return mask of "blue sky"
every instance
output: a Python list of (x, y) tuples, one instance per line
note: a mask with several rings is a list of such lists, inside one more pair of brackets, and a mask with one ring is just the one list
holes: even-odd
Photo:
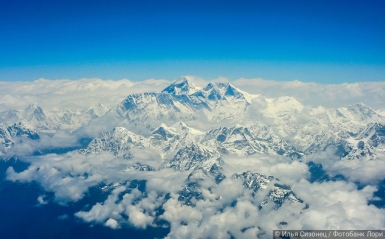
[(265, 79), (313, 81), (322, 83), (366, 81), (385, 81), (385, 1), (320, 1), (316, 0), (308, 1), (182, 1), (151, 1), (147, 0), (135, 1), (80, 1), (0, 0), (0, 80), (10, 81), (19, 80), (34, 80), (41, 77), (52, 79), (67, 78), (97, 77), (105, 79), (120, 79), (143, 80), (149, 78), (175, 79), (182, 75), (196, 75), (207, 79), (224, 76), (230, 79), (260, 77)]

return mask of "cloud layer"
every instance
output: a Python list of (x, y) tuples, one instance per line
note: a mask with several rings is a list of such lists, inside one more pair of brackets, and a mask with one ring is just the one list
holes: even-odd
[(308, 83), (297, 81), (298, 80), (285, 82), (260, 79), (239, 79), (233, 82), (234, 85), (250, 93), (260, 94), (275, 98), (285, 95), (294, 97), (295, 98), (304, 104), (314, 107), (322, 106), (327, 107), (338, 107), (361, 102), (376, 109), (383, 108), (385, 107), (385, 82), (361, 82), (353, 83), (331, 84)]
[[(184, 204), (177, 199), (189, 172), (180, 172), (169, 169), (163, 169), (159, 171), (147, 171), (125, 170), (136, 162), (151, 164), (155, 168), (160, 166), (160, 161), (136, 151), (133, 159), (116, 158), (110, 153), (84, 155), (76, 152), (59, 155), (52, 154), (30, 157), (26, 160), (31, 164), (27, 170), (17, 173), (11, 167), (7, 171), (7, 180), (26, 182), (33, 180), (38, 181), (46, 190), (54, 193), (56, 202), (63, 204), (83, 198), (90, 187), (98, 187), (100, 191), (108, 192), (108, 198), (95, 204), (89, 209), (77, 212), (75, 216), (89, 223), (97, 223), (116, 229), (126, 226), (131, 226), (142, 229), (152, 226), (160, 226), (159, 221), (164, 220), (172, 228), (168, 238), (199, 238), (213, 236), (223, 238), (248, 238), (252, 237), (271, 238), (272, 229), (376, 229), (385, 227), (385, 211), (368, 204), (377, 188), (369, 185), (360, 190), (355, 183), (343, 181), (334, 181), (309, 183), (308, 178), (308, 167), (305, 163), (294, 161), (284, 157), (253, 157), (241, 158), (233, 157), (225, 158), (224, 173), (229, 176), (234, 173), (240, 173), (248, 170), (274, 176), (280, 179), (280, 183), (292, 186), (293, 192), (304, 202), (295, 204), (287, 201), (275, 211), (270, 204), (260, 210), (259, 205), (267, 195), (268, 190), (258, 192), (256, 196), (238, 182), (227, 177), (218, 185), (208, 179), (202, 186), (203, 200), (197, 201), (195, 206)], [(146, 180), (145, 187), (132, 185), (138, 180)], [(37, 200), (42, 204), (46, 203), (41, 195)], [(349, 177), (356, 177), (353, 172)]]
[(125, 98), (128, 94), (141, 92), (149, 90), (154, 91), (160, 91), (171, 82), (164, 80), (154, 80), (150, 79), (142, 82), (135, 82), (125, 79), (116, 81), (112, 80), (90, 79), (68, 80), (64, 79), (58, 80), (39, 79), (31, 82), (0, 82), (0, 111), (7, 109), (22, 109), (33, 102), (47, 109), (82, 109), (87, 108), (98, 103), (102, 103), (108, 106), (116, 105)]
[[(153, 92), (159, 92), (171, 83), (171, 80), (159, 80), (151, 79), (141, 82), (136, 82), (125, 79), (115, 81), (113, 80), (90, 79), (68, 80), (64, 79), (60, 80), (54, 80), (41, 79), (31, 82), (0, 82), (0, 111), (8, 109), (23, 109), (32, 102), (36, 102), (44, 108), (51, 109), (60, 109), (67, 108), (72, 109), (87, 108), (99, 102), (108, 106), (116, 105), (128, 95), (132, 93), (136, 93), (148, 91)], [(291, 96), (295, 98), (304, 104), (315, 107), (320, 105), (328, 107), (335, 107), (362, 102), (376, 109), (385, 108), (385, 82), (366, 82), (335, 84), (329, 84), (307, 83), (295, 80), (286, 82), (260, 79), (242, 79), (244, 78), (230, 82), (235, 86), (250, 93), (264, 95), (268, 97)], [(212, 81), (229, 82), (226, 78), (222, 77), (215, 79), (202, 79), (198, 77), (190, 76), (186, 77), (200, 86), (203, 86)]]

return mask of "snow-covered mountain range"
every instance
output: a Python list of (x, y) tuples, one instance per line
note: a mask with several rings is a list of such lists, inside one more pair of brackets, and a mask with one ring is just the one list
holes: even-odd
[[(296, 213), (301, 213), (308, 208), (307, 201), (296, 194), (290, 181), (281, 182), (277, 176), (268, 174), (263, 169), (259, 170), (255, 167), (247, 168), (247, 160), (278, 158), (290, 163), (297, 162), (307, 162), (325, 153), (336, 160), (347, 161), (365, 161), (385, 158), (385, 117), (382, 111), (377, 112), (368, 106), (361, 103), (337, 108), (326, 108), (321, 106), (314, 108), (304, 105), (292, 97), (268, 98), (262, 95), (253, 95), (239, 89), (228, 83), (211, 83), (203, 87), (196, 86), (183, 76), (160, 92), (145, 92), (128, 95), (121, 103), (110, 109), (99, 103), (84, 110), (46, 110), (33, 103), (23, 110), (10, 110), (0, 113), (0, 158), (19, 157), (13, 147), (39, 141), (42, 136), (55, 138), (58, 133), (65, 132), (77, 139), (91, 137), (90, 143), (84, 147), (80, 146), (69, 153), (91, 159), (100, 155), (110, 154), (115, 159), (124, 160), (119, 174), (124, 172), (130, 175), (139, 172), (144, 172), (149, 175), (162, 171), (175, 173), (181, 175), (174, 191), (180, 204), (193, 207), (206, 201), (225, 200), (226, 194), (219, 191), (228, 183), (237, 185), (245, 190), (241, 197), (251, 197), (260, 210), (270, 207), (277, 211), (282, 205), (298, 205)], [(237, 202), (229, 202), (234, 208)], [(150, 161), (140, 159), (151, 157)]]
[[(167, 87), (161, 92), (148, 92), (130, 95), (115, 108), (109, 109), (100, 103), (82, 111), (71, 111), (65, 109), (61, 111), (46, 111), (33, 103), (23, 111), (10, 110), (0, 113), (0, 121), (2, 129), (1, 137), (3, 146), (10, 147), (12, 140), (19, 135), (14, 133), (10, 135), (9, 128), (17, 125), (23, 131), (38, 134), (48, 133), (53, 134), (59, 130), (73, 131), (88, 127), (108, 124), (110, 136), (109, 140), (115, 140), (116, 137), (123, 141), (128, 139), (120, 139), (122, 133), (126, 128), (133, 136), (132, 144), (137, 144), (136, 140), (146, 142), (143, 147), (160, 147), (165, 154), (174, 153), (192, 143), (215, 150), (223, 154), (249, 155), (256, 154), (275, 154), (298, 158), (305, 154), (311, 154), (332, 146), (340, 147), (341, 157), (352, 158), (350, 154), (364, 147), (368, 150), (370, 145), (370, 157), (375, 157), (375, 150), (381, 150), (383, 144), (381, 130), (385, 121), (385, 117), (368, 106), (361, 103), (338, 108), (311, 108), (303, 105), (294, 98), (285, 96), (274, 99), (267, 98), (260, 95), (252, 95), (240, 90), (228, 83), (209, 83), (206, 87), (200, 88), (183, 77)], [(379, 137), (375, 144), (371, 143), (368, 130)], [(139, 132), (143, 137), (137, 136)]]

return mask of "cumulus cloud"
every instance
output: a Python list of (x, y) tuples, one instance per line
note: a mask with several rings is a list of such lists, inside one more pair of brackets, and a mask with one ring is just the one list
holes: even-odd
[[(105, 179), (109, 171), (116, 167), (121, 166), (121, 164), (117, 165), (113, 155), (108, 153), (98, 155), (98, 157), (82, 155), (77, 153), (72, 152), (64, 155), (49, 154), (43, 156), (26, 158), (25, 160), (31, 164), (28, 169), (20, 173), (16, 173), (12, 167), (8, 168), (7, 173), (7, 178), (12, 181), (17, 181), (28, 182), (35, 180), (41, 184), (46, 191), (53, 191), (58, 202), (76, 201), (82, 198), (89, 187), (95, 186)], [(110, 165), (110, 168), (103, 168), (102, 165)]]
[(37, 200), (40, 205), (44, 205), (48, 203), (48, 202), (44, 200), (44, 194), (43, 196), (39, 196), (37, 199)]
[[(76, 216), (81, 218), (87, 222), (97, 222), (101, 223), (106, 221), (106, 225), (108, 220), (113, 219), (117, 223), (116, 219), (122, 219), (120, 214), (124, 212), (124, 206), (115, 204), (118, 199), (118, 195), (126, 190), (126, 187), (120, 186), (113, 190), (106, 200), (102, 203), (98, 203), (93, 206), (90, 211), (86, 212), (82, 211), (75, 213)], [(134, 197), (135, 193), (134, 191), (129, 198), (124, 198), (124, 201), (128, 201), (128, 203), (131, 203)], [(115, 219), (112, 218), (114, 215)]]
[(305, 163), (294, 161), (287, 157), (279, 156), (271, 156), (258, 154), (252, 156), (241, 158), (243, 157), (236, 157), (232, 156), (224, 157), (225, 162), (229, 164), (223, 167), (229, 174), (247, 172), (245, 171), (257, 172), (266, 175), (271, 175), (278, 178), (282, 181), (291, 184), (297, 182), (301, 179), (307, 177), (308, 173), (308, 167)]
[[(35, 179), (48, 191), (54, 192), (56, 202), (65, 203), (81, 199), (90, 187), (98, 186), (99, 190), (108, 192), (108, 198), (78, 212), (74, 215), (89, 223), (97, 223), (115, 229), (126, 226), (144, 229), (150, 226), (159, 226), (157, 222), (164, 219), (171, 227), (167, 238), (201, 238), (213, 236), (223, 238), (248, 238), (252, 237), (271, 238), (272, 228), (299, 229), (376, 229), (385, 227), (385, 211), (368, 204), (377, 188), (373, 185), (358, 189), (356, 184), (344, 181), (313, 183), (306, 181), (308, 169), (306, 164), (283, 157), (276, 157), (256, 155), (248, 157), (224, 157), (224, 173), (228, 176), (218, 185), (212, 180), (201, 181), (202, 200), (195, 201), (195, 205), (187, 205), (179, 200), (179, 191), (183, 186), (190, 172), (178, 172), (171, 169), (163, 169), (159, 171), (145, 172), (125, 169), (135, 162), (150, 163), (154, 166), (160, 166), (160, 159), (143, 155), (138, 150), (134, 159), (115, 158), (112, 154), (84, 155), (72, 152), (62, 155), (48, 155), (31, 157), (26, 160), (31, 164), (27, 170), (17, 173), (11, 167), (7, 171), (7, 180), (27, 182)], [(246, 189), (239, 181), (230, 179), (233, 173), (240, 173), (245, 171), (256, 172), (277, 177), (281, 184), (292, 185), (292, 191), (304, 202), (294, 203), (286, 200), (277, 210), (272, 203), (260, 208), (261, 202), (269, 195), (272, 185), (254, 195), (252, 190)], [(132, 185), (133, 180), (146, 180), (145, 188)]]
[(242, 196), (238, 194), (228, 195), (232, 200), (236, 200), (236, 204), (231, 206), (226, 204), (221, 200), (211, 200), (199, 201), (195, 207), (183, 205), (175, 199), (171, 199), (164, 204), (165, 212), (162, 217), (171, 223), (171, 231), (168, 238), (200, 238), (213, 236), (223, 238), (253, 238), (257, 237), (266, 238), (271, 238), (272, 229), (278, 228), (287, 229), (314, 229), (368, 229), (383, 228), (385, 224), (384, 210), (367, 204), (376, 188), (368, 186), (359, 191), (355, 184), (343, 182), (330, 182), (318, 184), (312, 184), (303, 178), (293, 189), (297, 196), (304, 200), (309, 207), (305, 210), (305, 204), (291, 204), (286, 201), (280, 209), (265, 208), (259, 210), (254, 198), (249, 195)]
[(334, 154), (335, 149), (331, 148), (324, 152), (321, 152), (315, 155), (311, 155), (307, 157), (307, 160), (315, 162), (323, 165), (323, 169), (329, 174), (333, 176), (338, 175), (342, 175), (350, 181), (358, 183), (362, 185), (374, 185), (378, 184), (381, 180), (385, 179), (385, 176), (383, 172), (383, 168), (385, 167), (385, 161), (383, 160), (385, 156), (382, 152), (378, 152), (378, 158), (373, 160), (358, 159), (354, 160), (340, 160), (339, 157)]
[(309, 208), (295, 223), (297, 228), (306, 229), (318, 229), (322, 228), (329, 229), (368, 229), (383, 228), (385, 224), (385, 218), (384, 209), (379, 209), (367, 203), (369, 199), (371, 199), (376, 188), (372, 186), (367, 186), (361, 190), (358, 190), (356, 185), (352, 183), (343, 181), (333, 182), (316, 183), (310, 184), (307, 180), (302, 180), (293, 187), (294, 192), (305, 201), (309, 204)]
[(23, 137), (16, 137), (12, 140), (16, 143), (6, 151), (3, 157), (7, 158), (14, 157), (19, 157), (31, 155), (37, 153), (41, 151), (62, 148), (68, 148), (77, 147), (81, 146), (79, 140), (86, 135), (72, 134), (65, 131), (59, 130), (52, 135), (41, 133), (38, 140), (33, 140)]
[(115, 229), (119, 228), (119, 224), (118, 223), (115, 219), (111, 218), (110, 218), (106, 221), (105, 225), (113, 229)]
[(313, 162), (322, 165), (322, 167), (328, 175), (333, 176), (342, 175), (349, 181), (363, 185), (377, 185), (381, 180), (385, 179), (385, 175), (384, 175), (382, 170), (385, 165), (384, 159), (385, 155), (381, 150), (376, 151), (377, 158), (370, 160), (364, 158), (349, 160), (342, 158), (341, 160), (340, 156), (336, 155), (337, 148), (330, 146), (326, 150), (315, 153), (317, 154), (312, 154), (304, 156), (303, 161), (308, 162), (312, 161)]

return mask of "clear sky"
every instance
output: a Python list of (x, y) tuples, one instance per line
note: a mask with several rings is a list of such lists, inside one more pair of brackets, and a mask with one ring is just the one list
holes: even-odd
[(143, 80), (149, 78), (158, 78), (175, 79), (182, 75), (195, 75), (208, 79), (223, 76), (230, 79), (260, 77), (265, 79), (313, 81), (321, 83), (367, 81), (385, 81), (385, 1), (326, 0), (296, 1), (283, 0), (255, 1), (235, 1), (223, 0), (219, 1), (149, 0), (122, 1), (118, 0), (101, 1), (7, 0), (0, 0), (0, 80), (10, 81), (17, 80), (34, 80), (41, 77), (52, 79), (65, 78), (76, 79), (86, 77), (98, 77), (104, 79), (120, 79)]

